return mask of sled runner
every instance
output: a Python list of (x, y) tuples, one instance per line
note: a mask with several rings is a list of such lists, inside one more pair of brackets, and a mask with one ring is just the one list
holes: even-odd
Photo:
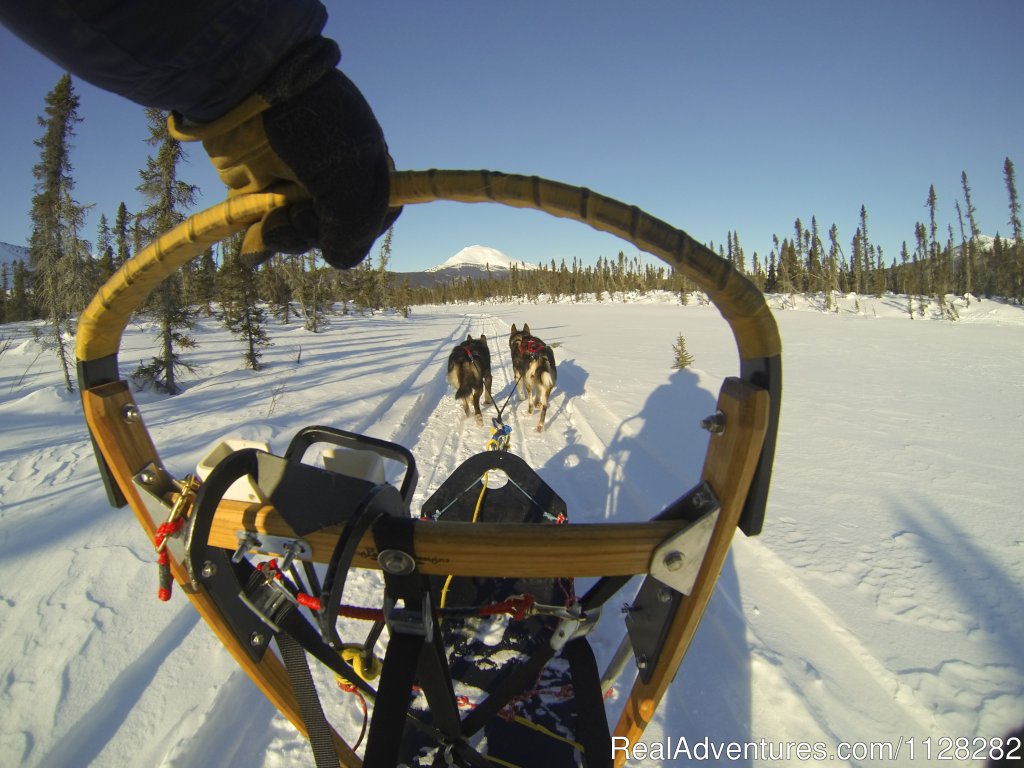
[[(252, 446), (225, 452), (204, 478), (176, 476), (163, 464), (118, 368), (117, 353), (128, 319), (160, 282), (204, 250), (288, 202), (280, 195), (239, 196), (195, 216), (158, 239), (121, 268), (99, 291), (81, 317), (76, 349), (83, 407), (109, 497), (115, 506), (129, 505), (158, 551), (163, 589), (180, 588), (253, 681), (310, 741), (317, 765), (612, 765), (611, 736), (632, 746), (650, 721), (684, 656), (709, 600), (736, 527), (751, 536), (761, 531), (775, 447), (781, 387), (781, 348), (777, 327), (760, 291), (730, 264), (684, 233), (635, 209), (583, 189), (540, 179), (481, 171), (396, 172), (392, 181), (393, 206), (444, 200), (497, 203), (540, 210), (609, 232), (666, 261), (709, 295), (733, 330), (739, 354), (739, 375), (724, 380), (715, 412), (704, 421), (710, 435), (700, 482), (644, 523), (568, 523), (572, 510), (514, 453), (494, 449), (470, 458), (417, 510), (409, 507), (418, 478), (414, 456), (402, 446), (324, 426), (302, 429), (281, 457)], [(370, 714), (362, 756), (334, 730), (322, 710), (316, 684), (324, 668), (367, 703)], [(599, 619), (601, 606), (616, 594), (629, 600), (618, 661), (600, 677), (586, 636)], [(345, 604), (345, 581), (352, 568), (374, 568), (383, 573), (383, 596), (375, 607)], [(607, 723), (602, 692), (634, 659), (636, 675), (617, 724)], [(372, 459), (318, 463), (309, 458), (325, 448)], [(339, 618), (366, 619), (366, 631), (357, 637), (339, 635)], [(372, 469), (378, 460), (402, 466), (397, 488)], [(231, 498), (240, 480), (251, 485), (256, 498)], [(576, 594), (573, 578), (597, 577), (584, 594)], [(637, 574), (643, 579), (635, 596), (620, 593)], [(387, 638), (382, 662), (374, 651)]]

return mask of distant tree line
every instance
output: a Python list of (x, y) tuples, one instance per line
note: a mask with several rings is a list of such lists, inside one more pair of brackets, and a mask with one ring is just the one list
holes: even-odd
[(693, 288), (693, 283), (660, 262), (656, 267), (642, 261), (638, 254), (628, 258), (621, 250), (616, 259), (599, 258), (594, 266), (583, 265), (576, 259), (569, 265), (563, 260), (558, 265), (554, 261), (526, 269), (514, 264), (508, 271), (490, 272), (479, 278), (454, 278), (442, 283), (412, 288), (408, 291), (412, 305), (524, 298), (528, 301), (588, 300), (595, 296), (598, 301), (624, 299), (629, 295), (664, 290), (677, 292), (685, 302)]
[[(934, 186), (929, 188), (926, 203), (928, 221), (915, 223), (913, 244), (903, 243), (898, 256), (889, 257), (869, 237), (867, 208), (861, 207), (858, 226), (845, 250), (835, 223), (823, 234), (814, 216), (808, 227), (797, 217), (789, 237), (773, 236), (773, 247), (765, 259), (755, 251), (748, 262), (737, 232), (728, 232), (725, 245), (709, 246), (767, 293), (822, 295), (826, 306), (832, 308), (834, 295), (850, 293), (881, 296), (886, 293), (906, 295), (911, 304), (916, 297), (919, 306), (932, 297), (942, 304), (948, 294), (1004, 298), (1024, 304), (1024, 244), (1013, 162), (1007, 157), (1003, 168), (1010, 204), (1011, 238), (987, 238), (979, 231), (966, 173), (960, 174), (964, 201), (956, 200), (957, 229), (950, 225), (940, 234), (936, 219), (937, 200)], [(410, 290), (413, 305), (521, 297), (531, 300), (583, 299), (614, 300), (635, 293), (664, 290), (678, 293), (684, 302), (693, 285), (685, 277), (660, 262), (655, 267), (641, 261), (638, 255), (628, 259), (621, 250), (616, 260), (600, 258), (595, 266), (549, 262), (528, 270), (514, 266), (506, 273), (471, 279), (455, 278), (444, 284)]]
[[(240, 341), (242, 363), (258, 370), (264, 349), (270, 344), (266, 329), (270, 316), (282, 323), (298, 322), (314, 333), (328, 326), (332, 315), (397, 310), (407, 316), (412, 305), (523, 298), (528, 301), (590, 300), (613, 301), (652, 291), (674, 291), (685, 304), (693, 293), (693, 283), (660, 262), (653, 266), (637, 256), (600, 257), (594, 266), (554, 261), (529, 269), (513, 267), (507, 272), (413, 288), (391, 271), (392, 231), (382, 237), (378, 254), (350, 271), (327, 268), (316, 251), (303, 255), (275, 255), (257, 267), (242, 257), (238, 239), (216, 245), (158, 287), (143, 310), (159, 331), (155, 355), (132, 372), (138, 384), (177, 393), (180, 371), (190, 367), (181, 353), (197, 344), (190, 332), (198, 316), (218, 317)], [(71, 151), (79, 104), (70, 76), (64, 75), (45, 98), (41, 137), (34, 142), (39, 151), (30, 215), (33, 227), (27, 263), (0, 266), (0, 322), (46, 320), (45, 343), (52, 346), (62, 365), (66, 389), (73, 389), (71, 344), (75, 320), (99, 287), (134, 253), (184, 219), (199, 190), (176, 175), (183, 151), (167, 131), (164, 113), (147, 109), (149, 135), (145, 140), (153, 149), (136, 187), (146, 202), (142, 210), (130, 212), (122, 201), (111, 220), (100, 214), (94, 248), (81, 232), (88, 206), (75, 200)], [(1003, 172), (1009, 200), (1010, 237), (984, 238), (979, 231), (966, 173), (961, 174), (962, 199), (955, 200), (956, 224), (939, 230), (936, 189), (930, 186), (925, 202), (928, 220), (914, 224), (914, 239), (891, 256), (870, 239), (867, 210), (862, 206), (858, 226), (849, 242), (842, 242), (835, 223), (824, 233), (812, 215), (809, 227), (796, 218), (787, 237), (775, 236), (767, 258), (754, 252), (748, 262), (737, 232), (728, 232), (725, 244), (709, 246), (768, 293), (821, 295), (830, 307), (835, 294), (905, 294), (910, 315), (929, 298), (972, 294), (1024, 303), (1024, 244), (1013, 162), (1006, 157)]]

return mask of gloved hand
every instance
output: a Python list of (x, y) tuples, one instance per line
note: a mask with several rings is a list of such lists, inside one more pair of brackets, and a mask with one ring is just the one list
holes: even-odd
[(366, 256), (375, 241), (397, 218), (401, 209), (388, 207), (392, 162), (380, 127), (368, 103), (353, 83), (334, 67), (340, 57), (336, 44), (322, 38), (292, 54), (254, 94), (214, 122), (195, 125), (173, 112), (169, 120), (170, 133), (179, 140), (200, 140), (229, 190), (229, 196), (257, 192), (281, 192), (294, 202), (271, 212), (247, 231), (241, 252), (262, 261), (274, 252), (301, 253), (320, 246), (326, 261), (336, 268), (354, 267)]

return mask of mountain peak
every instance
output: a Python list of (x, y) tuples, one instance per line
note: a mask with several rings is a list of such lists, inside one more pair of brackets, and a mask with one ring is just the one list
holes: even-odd
[(531, 269), (536, 268), (524, 262), (515, 261), (499, 250), (490, 247), (479, 245), (473, 245), (464, 248), (441, 264), (427, 269), (426, 272), (435, 272), (443, 270), (464, 267), (473, 267), (481, 269), (508, 270), (514, 265), (521, 269)]

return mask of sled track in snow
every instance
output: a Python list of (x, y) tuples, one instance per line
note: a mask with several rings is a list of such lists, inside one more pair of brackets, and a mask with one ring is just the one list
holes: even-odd
[[(407, 446), (416, 436), (416, 426), (425, 418), (435, 411), (447, 385), (444, 374), (447, 358), (452, 346), (464, 337), (470, 322), (464, 321), (449, 337), (447, 343), (443, 343), (436, 349), (401, 382), (388, 385), (388, 391), (373, 411), (354, 425), (351, 429), (360, 433), (365, 433), (388, 412), (394, 409), (405, 410), (406, 414), (401, 425), (388, 439)], [(419, 393), (411, 404), (400, 403), (408, 391)], [(438, 379), (438, 371), (443, 372)]]
[[(512, 427), (511, 450), (555, 484), (555, 489), (570, 502), (570, 520), (593, 522), (615, 518), (622, 520), (645, 520), (660, 510), (652, 506), (649, 494), (641, 484), (623, 476), (618, 454), (626, 443), (632, 460), (653, 467), (663, 483), (684, 492), (668, 459), (637, 439), (637, 430), (628, 424), (631, 417), (591, 392), (582, 398), (583, 382), (571, 380), (568, 370), (560, 371), (562, 385), (554, 389), (543, 432), (537, 432), (538, 413), (527, 414), (526, 404), (518, 395), (508, 342), (511, 324), (490, 314), (466, 314), (444, 344), (407, 380), (423, 390), (399, 429), (389, 439), (411, 447), (423, 471), (420, 483), (424, 499), (467, 457), (484, 449), (491, 433), (491, 420), (502, 408), (502, 421)], [(494, 404), (480, 403), (485, 426), (479, 427), (473, 418), (464, 418), (444, 375), (448, 353), (465, 336), (486, 334), (491, 352)], [(594, 497), (600, 489), (594, 488), (596, 467), (582, 480), (561, 455), (575, 451), (600, 467), (601, 496), (608, 497), (601, 510), (577, 506), (574, 516), (571, 496)], [(386, 407), (402, 407), (393, 397)], [(416, 384), (429, 377), (428, 385)], [(374, 413), (384, 413), (382, 405)]]

